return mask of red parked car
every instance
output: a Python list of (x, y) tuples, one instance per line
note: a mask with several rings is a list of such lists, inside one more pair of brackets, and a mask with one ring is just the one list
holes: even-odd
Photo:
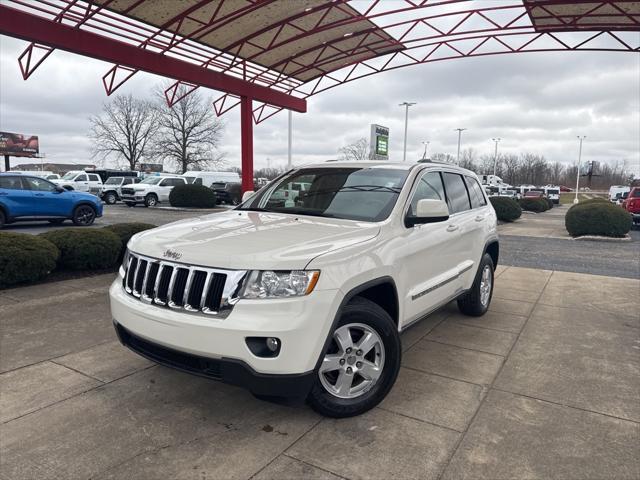
[(546, 198), (546, 195), (541, 191), (535, 190), (531, 190), (524, 193), (523, 198), (536, 198), (541, 199)]
[(633, 187), (629, 193), (628, 197), (622, 202), (622, 207), (629, 212), (632, 216), (634, 225), (640, 225), (640, 187)]

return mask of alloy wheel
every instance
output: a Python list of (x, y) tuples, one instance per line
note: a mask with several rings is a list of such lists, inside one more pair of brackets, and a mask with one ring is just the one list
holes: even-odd
[(75, 220), (77, 224), (84, 225), (90, 225), (93, 221), (95, 217), (95, 213), (92, 207), (86, 206), (80, 206), (76, 211)]
[(318, 373), (322, 386), (331, 394), (339, 398), (350, 399), (358, 397), (369, 391), (378, 381), (384, 368), (385, 354), (384, 344), (380, 336), (374, 329), (367, 325), (358, 323), (352, 323), (340, 327), (334, 332), (331, 344), (323, 360)]
[(485, 265), (483, 269), (480, 284), (480, 298), (481, 304), (485, 307), (487, 306), (491, 295), (492, 287), (492, 270), (489, 265)]

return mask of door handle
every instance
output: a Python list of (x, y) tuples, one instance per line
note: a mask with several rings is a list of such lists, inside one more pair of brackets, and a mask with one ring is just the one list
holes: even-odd
[(475, 221), (478, 222), (480, 222), (484, 220), (485, 218), (485, 216), (483, 215), (479, 215), (475, 217)]
[(42, 193), (36, 193), (35, 196), (42, 197), (45, 195)]
[(446, 230), (448, 232), (453, 232), (459, 229), (459, 226), (454, 224), (452, 224), (448, 226)]

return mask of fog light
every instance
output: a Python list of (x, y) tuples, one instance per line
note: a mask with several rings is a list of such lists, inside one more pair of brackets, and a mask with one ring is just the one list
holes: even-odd
[(266, 340), (266, 345), (268, 349), (272, 352), (274, 352), (278, 351), (279, 347), (279, 341), (277, 338), (271, 337), (267, 337)]

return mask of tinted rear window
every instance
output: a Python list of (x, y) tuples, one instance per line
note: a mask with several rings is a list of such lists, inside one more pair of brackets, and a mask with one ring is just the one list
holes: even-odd
[(464, 181), (461, 175), (446, 172), (442, 172), (449, 208), (451, 214), (462, 212), (471, 208), (470, 201)]
[(464, 177), (467, 184), (469, 194), (471, 201), (472, 208), (478, 208), (486, 205), (486, 201), (479, 184), (474, 178), (470, 177)]

